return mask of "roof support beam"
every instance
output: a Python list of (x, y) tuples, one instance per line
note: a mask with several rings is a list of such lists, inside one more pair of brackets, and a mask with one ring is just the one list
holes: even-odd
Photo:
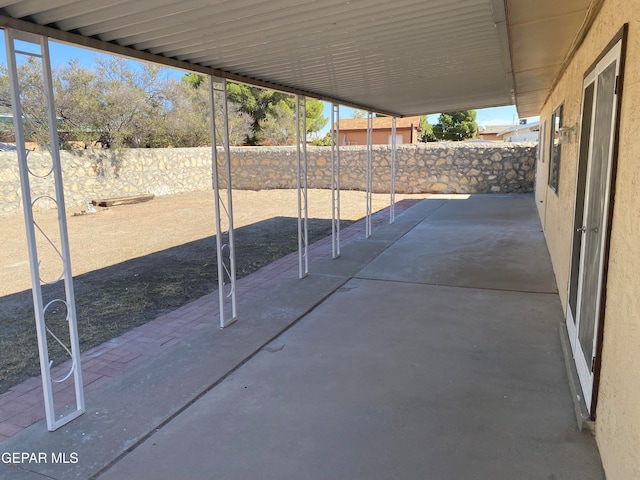
[[(7, 28), (5, 37), (21, 187), (32, 284), (32, 291), (47, 427), (50, 432), (56, 430), (84, 413), (85, 407), (74, 290), (66, 217), (64, 194), (56, 118), (53, 100), (53, 90), (47, 38)], [(35, 59), (39, 65), (44, 94), (43, 104), (33, 111), (25, 111), (22, 104), (20, 80), (18, 73), (18, 57)], [(47, 149), (51, 162), (42, 172), (30, 168), (26, 146), (24, 125), (36, 121), (42, 122), (46, 117), (49, 135)], [(34, 211), (41, 200), (54, 203), (58, 212), (58, 231), (49, 236), (38, 224), (34, 218)], [(51, 247), (60, 258), (62, 271), (58, 277), (48, 282), (40, 273), (39, 247)], [(75, 393), (75, 407), (63, 414), (57, 415), (54, 399), (54, 392), (59, 387), (73, 386)], [(49, 341), (58, 343), (70, 357), (70, 365), (63, 370), (58, 378), (49, 355)], [(56, 284), (62, 280), (64, 284), (64, 298), (48, 299), (46, 305), (42, 286)], [(31, 188), (31, 180), (41, 183), (53, 179), (55, 193), (51, 195), (39, 195), (34, 197)], [(31, 44), (34, 51), (17, 51), (15, 40)], [(63, 318), (58, 318), (64, 324), (53, 327), (56, 311), (63, 313)], [(40, 233), (37, 239), (36, 228)]]
[(367, 145), (366, 162), (367, 160), (366, 169), (366, 206), (365, 229), (365, 238), (370, 238), (372, 234), (372, 175), (373, 161), (372, 138), (372, 133), (373, 113), (369, 110), (367, 113)]
[(296, 98), (296, 133), (297, 153), (298, 207), (298, 229), (299, 251), (299, 278), (301, 279), (309, 275), (308, 241), (308, 206), (306, 136), (306, 100), (304, 96), (297, 95)]
[(332, 256), (334, 259), (340, 257), (340, 157), (339, 112), (339, 104), (332, 103), (331, 122), (331, 181), (332, 203)]
[[(231, 176), (227, 102), (226, 89), (226, 80), (210, 76), (209, 77), (210, 122), (212, 146), (212, 176), (214, 192), (216, 233), (217, 268), (218, 272), (219, 316), (220, 328), (224, 328), (237, 320), (236, 303), (236, 276), (234, 230)], [(217, 109), (216, 100), (220, 103), (222, 114), (222, 132), (221, 136), (224, 153), (222, 164), (223, 172), (219, 171), (217, 148), (218, 142), (218, 134), (215, 119)], [(223, 180), (225, 184), (227, 200), (225, 205), (220, 189), (220, 174), (224, 174)], [(227, 227), (227, 231), (223, 232), (221, 218), (222, 210), (224, 210)], [(225, 303), (230, 303), (231, 315), (227, 317)], [(222, 243), (225, 232), (227, 236), (227, 243)], [(227, 278), (229, 282), (228, 294), (225, 286)], [(229, 265), (226, 264), (225, 253), (227, 251)], [(221, 85), (215, 88), (214, 84)]]
[(506, 0), (491, 0), (493, 17), (498, 37), (504, 70), (507, 82), (509, 86), (512, 104), (516, 104), (514, 74), (513, 70), (511, 46), (507, 14)]
[(391, 148), (390, 173), (390, 223), (392, 225), (395, 221), (395, 187), (396, 165), (396, 146), (397, 142), (396, 131), (396, 117), (392, 117)]

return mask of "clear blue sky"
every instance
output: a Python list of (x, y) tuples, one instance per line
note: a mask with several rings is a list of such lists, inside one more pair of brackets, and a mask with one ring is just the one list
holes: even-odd
[[(77, 59), (81, 66), (90, 67), (94, 65), (96, 56), (106, 55), (93, 50), (86, 49), (50, 41), (50, 46), (51, 62), (53, 67), (60, 65), (66, 65), (73, 59)], [(512, 125), (516, 123), (518, 119), (515, 106), (504, 106), (477, 110), (477, 124), (486, 126), (493, 125)], [(0, 37), (0, 64), (6, 66), (6, 51), (3, 33)], [(350, 118), (352, 115), (352, 109), (345, 107), (341, 107), (340, 114), (342, 118)], [(167, 75), (180, 77), (186, 72), (166, 68)], [(438, 114), (427, 116), (431, 124), (437, 123), (438, 119)], [(325, 104), (324, 116), (330, 118), (331, 109), (329, 104)], [(321, 136), (329, 130), (329, 121), (327, 125), (320, 134)], [(138, 63), (132, 60), (133, 65)]]

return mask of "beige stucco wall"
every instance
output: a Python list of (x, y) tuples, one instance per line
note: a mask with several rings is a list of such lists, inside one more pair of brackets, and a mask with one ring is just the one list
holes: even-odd
[[(596, 420), (596, 436), (608, 480), (640, 479), (640, 145), (638, 134), (640, 129), (640, 7), (638, 0), (606, 0), (595, 22), (573, 60), (542, 111), (541, 120), (549, 122), (552, 112), (560, 103), (564, 103), (564, 124), (569, 126), (579, 122), (583, 75), (625, 23), (629, 24), (625, 77), (621, 115), (618, 166), (616, 181), (605, 317), (601, 375)], [(544, 201), (539, 207), (563, 305), (566, 309), (566, 302), (577, 166), (578, 143), (574, 142), (563, 151), (560, 175), (559, 196), (547, 188), (547, 158), (543, 168), (538, 168), (538, 181), (536, 198)]]
[(546, 215), (546, 196), (550, 191), (547, 186), (548, 176), (548, 149), (549, 141), (547, 137), (548, 133), (548, 128), (549, 121), (545, 121), (541, 119), (541, 127), (539, 135), (538, 154), (536, 161), (535, 194), (535, 199), (542, 225), (544, 226)]

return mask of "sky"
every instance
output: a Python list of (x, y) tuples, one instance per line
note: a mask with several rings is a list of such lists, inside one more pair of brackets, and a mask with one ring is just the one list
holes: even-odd
[[(68, 64), (73, 59), (78, 60), (79, 64), (84, 67), (89, 68), (94, 67), (96, 56), (109, 56), (94, 50), (81, 48), (61, 43), (50, 41), (49, 45), (52, 67)], [(505, 106), (475, 110), (477, 113), (477, 122), (480, 126), (503, 125), (515, 125), (518, 121), (517, 112), (515, 106)], [(4, 35), (0, 35), (0, 64), (6, 67), (6, 50), (5, 46)], [(353, 110), (351, 108), (340, 106), (340, 118), (351, 118)], [(180, 77), (187, 72), (166, 68), (166, 75)], [(324, 116), (330, 119), (331, 109), (331, 105), (325, 102)], [(429, 123), (434, 124), (438, 122), (438, 114), (428, 115)], [(323, 130), (319, 132), (319, 136), (323, 136), (329, 129), (329, 121)], [(538, 120), (537, 116), (530, 119), (530, 121)], [(134, 65), (139, 62), (131, 60)]]

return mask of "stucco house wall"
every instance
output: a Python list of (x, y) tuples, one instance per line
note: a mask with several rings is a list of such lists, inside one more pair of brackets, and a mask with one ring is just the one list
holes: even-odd
[[(348, 146), (367, 145), (367, 130), (340, 130), (340, 137), (341, 145)], [(398, 137), (402, 136), (402, 142), (398, 141), (398, 144), (414, 144), (418, 142), (417, 137), (417, 130), (414, 128), (396, 128), (396, 136)], [(379, 145), (388, 145), (391, 134), (391, 129), (377, 129), (372, 131), (372, 144)]]
[(563, 145), (558, 194), (548, 187), (548, 147), (551, 114), (560, 104), (564, 105), (564, 125), (580, 124), (583, 77), (586, 72), (624, 25), (628, 23), (628, 38), (620, 120), (619, 148), (607, 279), (601, 366), (596, 415), (596, 436), (607, 478), (625, 480), (640, 478), (640, 273), (640, 150), (638, 132), (640, 128), (640, 43), (640, 10), (638, 2), (627, 0), (606, 0), (586, 37), (549, 97), (541, 113), (541, 125), (546, 121), (546, 131), (542, 146), (543, 154), (537, 165), (536, 200), (552, 260), (563, 307), (566, 311), (579, 147), (578, 139)]
[[(346, 146), (363, 145), (367, 146), (367, 130), (368, 120), (365, 118), (354, 118), (352, 119), (341, 119), (339, 123), (339, 134), (340, 144)], [(402, 137), (401, 141), (397, 140), (397, 144), (417, 144), (421, 118), (417, 116), (396, 119), (396, 137)], [(372, 143), (380, 145), (389, 145), (392, 132), (392, 119), (389, 117), (374, 117), (372, 120)]]

